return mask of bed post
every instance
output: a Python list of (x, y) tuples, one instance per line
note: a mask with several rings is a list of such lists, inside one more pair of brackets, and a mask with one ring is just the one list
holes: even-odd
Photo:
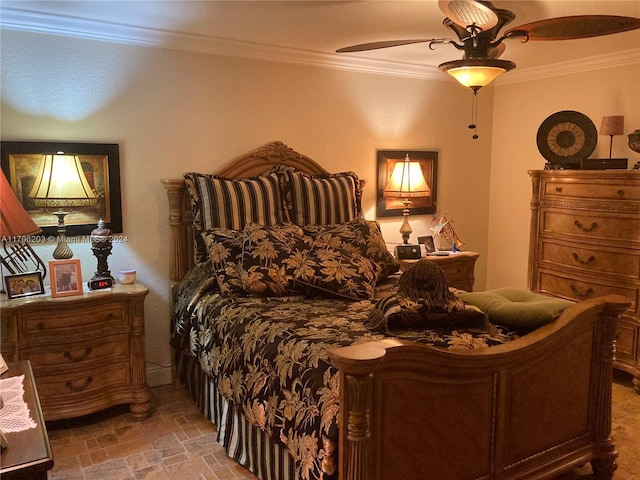
[(166, 189), (169, 202), (169, 224), (171, 231), (169, 245), (170, 243), (170, 269), (171, 291), (171, 302), (172, 304), (176, 287), (191, 266), (193, 261), (192, 248), (189, 227), (191, 223), (191, 213), (186, 203), (185, 187), (184, 180), (180, 179), (165, 179), (160, 181)]
[[(339, 429), (340, 440), (339, 459), (339, 480), (372, 480), (377, 478), (377, 474), (374, 470), (373, 448), (375, 440), (372, 435), (373, 413), (373, 390), (374, 372), (386, 353), (386, 347), (399, 344), (393, 340), (383, 340), (359, 345), (359, 349), (342, 348), (338, 354), (332, 351), (327, 352), (333, 365), (340, 369), (340, 378), (341, 382), (340, 397), (339, 424), (347, 427)], [(354, 356), (349, 355), (353, 350)]]
[(599, 400), (596, 405), (595, 439), (599, 444), (600, 456), (590, 462), (596, 480), (611, 480), (617, 467), (615, 460), (618, 455), (611, 433), (612, 384), (613, 380), (613, 363), (615, 355), (615, 341), (617, 320), (624, 309), (611, 303), (606, 305), (602, 314), (603, 319), (599, 332), (600, 336), (596, 340), (599, 344), (600, 357), (598, 361), (597, 371), (599, 391), (594, 396)]
[[(344, 374), (342, 378), (347, 393), (346, 398), (350, 399), (347, 409), (346, 422), (346, 443), (348, 450), (345, 454), (347, 469), (342, 478), (346, 480), (357, 480), (371, 478), (368, 469), (372, 462), (370, 458), (371, 452), (370, 395), (373, 378), (373, 374), (359, 375)], [(344, 409), (344, 404), (341, 400), (341, 405)], [(338, 465), (343, 465), (342, 460)]]

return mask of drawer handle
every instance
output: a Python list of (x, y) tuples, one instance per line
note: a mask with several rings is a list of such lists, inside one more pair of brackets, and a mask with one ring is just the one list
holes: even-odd
[(590, 295), (594, 292), (592, 288), (587, 288), (587, 290), (582, 292), (578, 290), (578, 289), (575, 285), (571, 284), (570, 288), (574, 293), (576, 296), (581, 297), (585, 297)]
[(71, 390), (76, 392), (80, 392), (84, 390), (93, 382), (93, 377), (89, 376), (82, 385), (75, 387), (70, 380), (65, 383), (65, 386)]
[(596, 228), (598, 223), (594, 222), (588, 227), (583, 226), (579, 220), (575, 220), (574, 223), (575, 226), (581, 230), (585, 232), (589, 232)]
[(586, 260), (581, 259), (578, 255), (577, 253), (572, 253), (573, 257), (576, 262), (583, 265), (587, 265), (592, 262), (596, 260), (596, 258), (595, 256), (591, 256)]
[(64, 357), (72, 361), (73, 362), (79, 362), (83, 360), (89, 356), (92, 352), (92, 351), (91, 347), (87, 348), (83, 354), (77, 357), (73, 357), (71, 353), (67, 351), (67, 352), (64, 353)]

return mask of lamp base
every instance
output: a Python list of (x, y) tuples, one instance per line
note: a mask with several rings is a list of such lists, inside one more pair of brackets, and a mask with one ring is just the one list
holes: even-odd
[(69, 259), (73, 257), (73, 253), (68, 245), (66, 241), (66, 227), (64, 223), (64, 218), (68, 212), (62, 211), (53, 212), (58, 218), (57, 233), (58, 231), (57, 245), (52, 255), (54, 259), (60, 260), (65, 259)]
[(410, 200), (405, 198), (402, 202), (404, 207), (403, 212), (403, 222), (399, 231), (400, 231), (403, 240), (403, 244), (408, 245), (410, 236), (413, 231), (408, 221), (409, 213), (409, 208)]

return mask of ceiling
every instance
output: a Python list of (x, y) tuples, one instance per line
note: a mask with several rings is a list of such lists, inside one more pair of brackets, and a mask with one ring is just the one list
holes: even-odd
[[(0, 26), (5, 29), (24, 30), (132, 44), (153, 46), (208, 53), (424, 78), (447, 78), (436, 68), (440, 63), (461, 58), (461, 53), (450, 45), (438, 45), (434, 51), (425, 43), (356, 53), (336, 54), (335, 49), (349, 45), (382, 40), (453, 37), (454, 33), (442, 25), (443, 15), (436, 0), (350, 1), (192, 1), (185, 0), (121, 1), (18, 1), (0, 0)], [(500, 58), (515, 61), (517, 69), (499, 78), (497, 83), (507, 83), (558, 74), (640, 62), (640, 30), (590, 39), (521, 43), (517, 40), (508, 40), (506, 52)], [(640, 0), (494, 0), (494, 6), (514, 11), (516, 18), (507, 28), (551, 17), (584, 14), (604, 14), (640, 17)]]

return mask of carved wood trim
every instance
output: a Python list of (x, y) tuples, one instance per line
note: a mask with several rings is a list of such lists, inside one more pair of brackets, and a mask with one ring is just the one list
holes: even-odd
[(539, 225), (539, 220), (540, 204), (539, 200), (540, 196), (540, 177), (532, 176), (532, 184), (531, 213), (529, 245), (528, 281), (528, 289), (531, 291), (536, 291), (537, 267), (538, 263), (536, 260), (538, 256), (538, 246), (537, 241)]
[(373, 374), (359, 376), (353, 375), (346, 375), (342, 377), (344, 381), (343, 386), (346, 390), (346, 395), (348, 399), (346, 416), (346, 442), (343, 446), (346, 450), (345, 454), (347, 465), (344, 480), (355, 480), (371, 478), (369, 471), (371, 464), (371, 442), (370, 403)]
[(617, 203), (602, 201), (588, 200), (550, 199), (546, 199), (539, 202), (541, 207), (550, 208), (567, 209), (587, 211), (595, 211), (622, 213), (627, 213), (636, 214), (640, 213), (640, 204), (626, 203)]
[[(615, 467), (616, 452), (610, 429), (613, 346), (617, 317), (628, 308), (629, 302), (621, 296), (612, 295), (577, 303), (564, 311), (555, 321), (512, 342), (482, 350), (442, 350), (400, 341), (369, 342), (329, 351), (330, 362), (341, 371), (342, 385), (340, 407), (340, 480), (381, 480), (382, 471), (378, 471), (377, 455), (389, 454), (394, 458), (401, 453), (378, 434), (381, 415), (392, 415), (393, 421), (423, 421), (431, 431), (449, 431), (449, 418), (441, 422), (427, 411), (417, 419), (385, 410), (379, 393), (384, 390), (384, 405), (406, 404), (408, 391), (382, 387), (385, 382), (417, 375), (416, 379), (428, 379), (430, 394), (435, 398), (445, 397), (451, 393), (451, 385), (460, 382), (460, 388), (488, 380), (486, 375), (491, 375), (492, 393), (483, 400), (490, 403), (475, 404), (475, 409), (490, 412), (491, 418), (487, 451), (483, 453), (490, 462), (485, 478), (517, 479), (522, 478), (540, 478), (570, 470), (581, 462), (590, 461), (603, 479), (610, 479)], [(565, 410), (555, 410), (565, 403), (567, 409), (576, 404), (576, 398), (554, 398), (547, 407), (543, 400), (554, 393), (529, 389), (525, 380), (531, 372), (539, 382), (546, 378), (558, 382), (572, 375), (564, 368), (564, 357), (572, 352), (583, 352), (592, 356), (581, 357), (580, 362), (591, 373), (583, 384), (587, 391), (575, 391), (583, 405), (587, 405), (586, 432), (567, 431), (567, 437), (558, 438), (555, 431), (549, 431), (549, 442), (536, 438), (532, 444), (545, 446), (540, 450), (518, 449), (527, 454), (520, 458), (512, 449), (513, 433), (507, 435), (514, 410), (512, 402), (516, 400), (519, 418), (557, 418)], [(403, 462), (410, 471), (423, 472), (431, 461), (440, 461), (440, 453), (446, 457), (449, 452), (423, 451), (424, 455), (410, 456), (416, 464)], [(464, 411), (468, 406), (462, 397), (462, 405), (450, 404), (451, 411)], [(531, 428), (544, 439), (545, 429)], [(552, 416), (544, 415), (544, 408), (554, 408)], [(407, 405), (407, 411), (420, 411), (419, 407)], [(528, 436), (527, 432), (519, 431), (519, 441)], [(370, 400), (362, 398), (363, 392), (369, 392)], [(408, 443), (419, 445), (420, 437)], [(532, 400), (539, 392), (541, 401)], [(397, 391), (399, 403), (394, 399)]]

